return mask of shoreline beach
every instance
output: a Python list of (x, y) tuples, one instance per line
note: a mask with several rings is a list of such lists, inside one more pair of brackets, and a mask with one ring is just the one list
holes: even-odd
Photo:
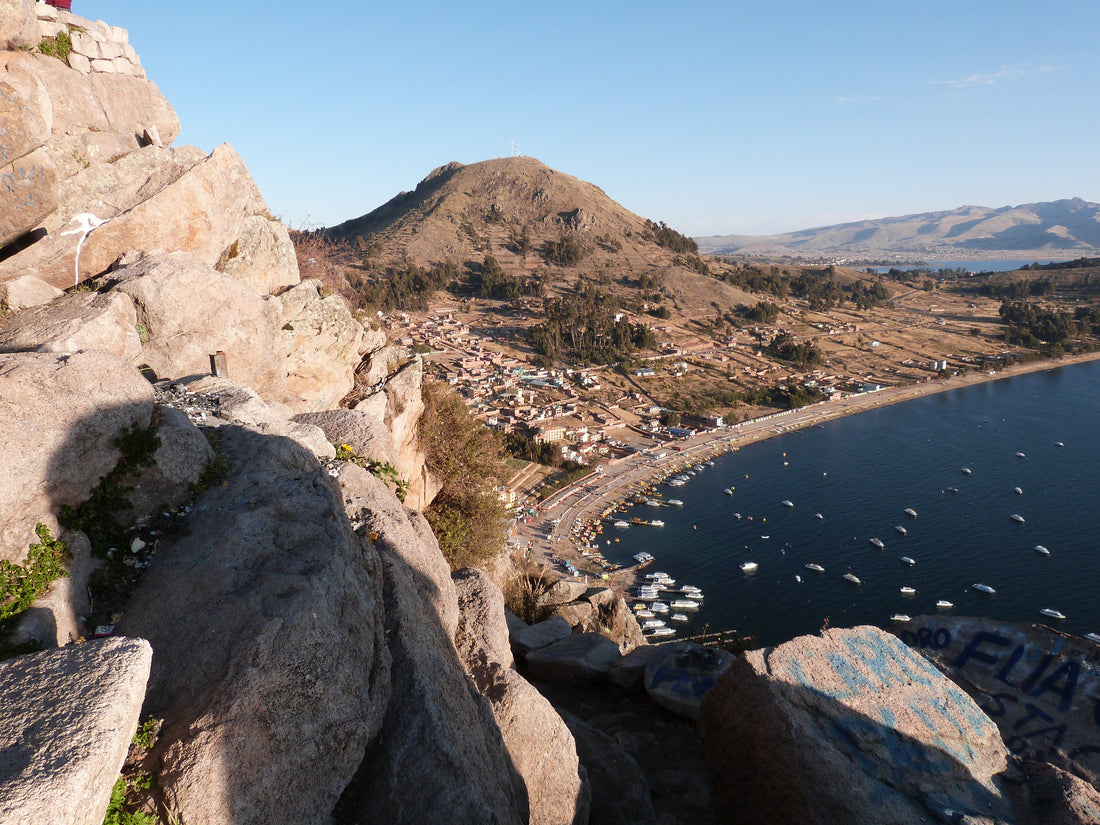
[(729, 451), (779, 435), (881, 407), (1009, 377), (1061, 368), (1100, 359), (1099, 351), (1049, 360), (1031, 361), (1007, 367), (994, 373), (974, 372), (850, 396), (789, 411), (783, 411), (677, 441), (651, 446), (642, 452), (613, 461), (551, 496), (539, 506), (538, 516), (519, 526), (514, 535), (529, 551), (528, 558), (550, 566), (559, 558), (574, 566), (577, 577), (595, 577), (620, 590), (634, 583), (636, 568), (601, 570), (598, 555), (583, 555), (585, 531), (593, 531), (599, 520), (605, 518), (616, 504), (681, 469)]

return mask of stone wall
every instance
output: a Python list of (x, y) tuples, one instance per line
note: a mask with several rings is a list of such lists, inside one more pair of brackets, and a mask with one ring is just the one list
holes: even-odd
[(102, 21), (89, 21), (70, 12), (40, 3), (35, 3), (35, 10), (37, 15), (40, 38), (56, 37), (61, 31), (68, 31), (72, 41), (72, 49), (67, 61), (69, 66), (85, 75), (95, 73), (123, 74), (144, 78), (145, 74), (136, 51), (129, 42), (128, 33), (125, 29), (109, 25)]

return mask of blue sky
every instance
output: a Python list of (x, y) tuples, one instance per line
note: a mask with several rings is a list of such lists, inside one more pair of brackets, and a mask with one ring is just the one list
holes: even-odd
[(241, 154), (274, 213), (293, 227), (330, 225), (367, 213), (449, 160), (470, 163), (518, 152), (597, 185), (630, 210), (692, 234), (765, 234), (866, 218), (949, 209), (966, 204), (999, 206), (1074, 197), (1100, 202), (1100, 3), (1095, 0), (973, 0), (786, 2), (603, 2), (591, 0), (436, 3), (418, 1), (308, 3), (194, 0), (73, 0), (74, 13), (127, 28), (146, 69), (179, 114), (184, 128), (178, 142), (210, 149), (227, 141)]

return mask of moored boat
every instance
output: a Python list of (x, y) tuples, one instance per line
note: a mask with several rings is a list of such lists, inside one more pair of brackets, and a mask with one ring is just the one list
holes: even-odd
[(900, 593), (905, 596), (912, 596), (916, 594), (916, 589), (912, 587), (908, 586), (902, 586), (899, 590)]
[(803, 566), (807, 569), (817, 572), (824, 572), (824, 568), (820, 564), (814, 563), (808, 563)]
[(825, 517), (820, 513), (815, 513), (815, 518), (821, 520)]
[(907, 530), (904, 526), (898, 525), (894, 528), (897, 533), (901, 535), (907, 535)]
[(1084, 634), (1084, 638), (1094, 642), (1100, 644), (1100, 634), (1089, 632)]
[(871, 544), (880, 549), (884, 549), (884, 543), (879, 539), (874, 537), (869, 540)]
[(1040, 544), (1036, 544), (1034, 548), (1036, 552), (1040, 553), (1042, 555), (1049, 556), (1050, 552), (1048, 548)]
[(891, 616), (891, 620), (895, 622), (900, 622), (902, 623), (911, 621), (911, 617), (909, 615), (901, 613), (896, 613)]
[(630, 526), (628, 522), (624, 520), (616, 520), (613, 524), (614, 527), (619, 528), (627, 528)]
[(675, 499), (670, 499), (667, 503), (668, 505), (676, 507), (680, 507), (684, 506), (683, 500)]
[(1014, 513), (1010, 516), (1012, 520), (1018, 523), (1025, 523), (1025, 519), (1022, 515)]
[(662, 627), (654, 628), (650, 630), (643, 630), (644, 635), (648, 637), (663, 637), (675, 635), (675, 629), (670, 627), (666, 627)]
[(899, 558), (901, 562), (907, 565), (912, 566), (916, 563), (914, 559), (907, 556), (903, 556)]
[(675, 613), (671, 615), (671, 621), (682, 622), (686, 622), (690, 620), (686, 614), (680, 613)]
[(638, 619), (651, 619), (655, 618), (655, 614), (650, 610), (648, 609), (636, 610), (634, 614)]
[(1016, 494), (1021, 495), (1023, 494), (1023, 489), (1018, 486), (1013, 488), (1013, 490)]
[(996, 591), (993, 587), (983, 583), (976, 583), (972, 585), (974, 589), (984, 593), (991, 594), (995, 594)]
[(667, 626), (663, 620), (652, 618), (644, 621), (642, 625), (643, 631)]
[(793, 502), (789, 500), (783, 500), (782, 502), (781, 500), (781, 505), (788, 508), (793, 508), (794, 506)]
[(698, 603), (690, 600), (685, 600), (678, 599), (670, 602), (670, 608), (674, 610), (687, 610), (698, 609), (699, 607)]
[(962, 467), (961, 470), (963, 474), (970, 475), (972, 474), (972, 470), (968, 467)]
[(953, 608), (954, 606), (952, 602), (945, 600), (938, 600), (935, 605), (937, 609), (944, 610), (948, 610)]
[(758, 564), (756, 562), (749, 561), (739, 564), (741, 571), (747, 573), (755, 572), (758, 568)]
[(857, 585), (861, 584), (861, 580), (851, 572), (843, 574), (842, 578), (852, 583)]
[(634, 560), (639, 564), (646, 564), (654, 561), (654, 557), (650, 554), (646, 552), (639, 552), (633, 556)]
[(912, 508), (906, 508), (903, 512), (908, 516), (912, 518), (917, 518), (917, 512)]
[(1064, 614), (1057, 610), (1052, 608), (1042, 608), (1040, 611), (1042, 614), (1055, 619), (1063, 620), (1067, 617)]

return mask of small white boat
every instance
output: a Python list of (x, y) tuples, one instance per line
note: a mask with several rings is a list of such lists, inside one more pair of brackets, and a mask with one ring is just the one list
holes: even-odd
[(1040, 544), (1034, 546), (1035, 551), (1045, 556), (1049, 556), (1050, 552), (1048, 548)]
[(649, 604), (649, 609), (654, 613), (667, 614), (669, 611), (669, 607), (667, 603), (656, 601)]
[(1044, 608), (1040, 610), (1042, 614), (1055, 619), (1063, 620), (1067, 617), (1064, 614), (1057, 610), (1052, 608)]
[(1025, 523), (1025, 519), (1022, 515), (1014, 513), (1010, 516), (1012, 520), (1018, 523)]
[(662, 503), (655, 499), (647, 499), (645, 502), (647, 506), (654, 507), (661, 507)]
[(645, 636), (652, 637), (663, 637), (675, 635), (675, 629), (670, 627), (658, 627), (651, 630), (643, 630)]
[[(1063, 442), (1061, 441), (1055, 441), (1055, 446), (1061, 447), (1065, 446)], [(1086, 634), (1087, 637), (1090, 634)]]
[(616, 528), (629, 528), (629, 522), (622, 520), (616, 520), (613, 525)]
[(698, 603), (690, 600), (674, 600), (670, 603), (670, 607), (675, 610), (687, 610), (698, 609), (699, 607)]
[(655, 559), (652, 555), (646, 552), (640, 552), (632, 556), (637, 563), (642, 564), (651, 562)]
[(908, 586), (902, 586), (899, 590), (900, 593), (905, 596), (912, 596), (916, 594), (916, 589), (912, 587)]
[(891, 620), (895, 622), (907, 622), (911, 621), (911, 617), (909, 615), (900, 613), (896, 613), (891, 616)]
[(991, 594), (995, 594), (996, 591), (993, 587), (983, 583), (976, 583), (972, 585), (974, 589), (984, 593)]
[(646, 609), (635, 611), (635, 616), (640, 619), (651, 619), (655, 618), (655, 614), (650, 610)]
[(758, 568), (758, 564), (756, 562), (748, 561), (740, 564), (740, 568), (742, 572), (749, 573), (755, 572)]
[(904, 536), (907, 535), (907, 530), (904, 526), (898, 525), (894, 528), (897, 533)]
[(815, 518), (821, 520), (824, 518), (822, 514), (820, 513), (815, 513)]
[(949, 486), (946, 491), (953, 493), (957, 493), (959, 492), (959, 488), (953, 486)]
[(662, 527), (666, 524), (661, 520), (652, 520), (648, 522), (649, 526), (658, 527)]
[(972, 470), (968, 467), (962, 467), (961, 469), (962, 473), (967, 474), (965, 475), (970, 475), (972, 474)]
[(1100, 644), (1100, 634), (1089, 632), (1084, 634), (1084, 638), (1094, 642)]
[(684, 506), (684, 504), (681, 500), (677, 499), (670, 499), (667, 503), (669, 506), (680, 507)]
[(870, 538), (870, 543), (879, 549), (884, 549), (884, 543), (880, 539), (876, 538)]
[(655, 571), (645, 575), (646, 579), (653, 581), (663, 581), (671, 578), (667, 572), (662, 571)]
[(782, 502), (781, 500), (781, 505), (785, 507), (792, 508), (794, 507), (794, 503), (789, 500), (783, 500)]
[(944, 610), (948, 610), (953, 608), (954, 606), (952, 602), (945, 600), (938, 600), (935, 605), (937, 609)]
[(800, 575), (796, 574), (794, 578), (797, 583), (801, 583), (802, 579)]
[(742, 514), (738, 512), (736, 512), (732, 515), (735, 519), (740, 520), (743, 518)]
[(643, 631), (650, 630), (666, 626), (666, 624), (663, 620), (652, 618), (644, 621), (642, 625)]
[(1026, 454), (1024, 452), (1018, 451), (1016, 453), (1016, 457), (1021, 458), (1026, 458)]
[(861, 580), (858, 577), (851, 573), (846, 573), (841, 577), (852, 583), (857, 585), (861, 584)]
[(916, 563), (914, 559), (907, 556), (903, 556), (899, 558), (901, 562), (907, 565), (912, 566)]
[(803, 566), (807, 569), (817, 572), (824, 572), (824, 568), (820, 564), (814, 563), (808, 563)]
[(733, 496), (733, 490), (729, 488), (724, 488), (723, 493), (729, 496)]
[(906, 508), (903, 512), (908, 516), (912, 518), (917, 518), (917, 513), (914, 509), (910, 508)]
[(680, 588), (685, 594), (689, 594), (693, 593), (698, 594), (701, 598), (702, 592), (698, 587), (691, 585), (684, 585)]
[(1013, 490), (1016, 494), (1021, 495), (1023, 494), (1023, 489), (1017, 486), (1013, 488)]
[(690, 620), (686, 614), (680, 613), (675, 613), (671, 615), (671, 621), (682, 622), (686, 622)]

